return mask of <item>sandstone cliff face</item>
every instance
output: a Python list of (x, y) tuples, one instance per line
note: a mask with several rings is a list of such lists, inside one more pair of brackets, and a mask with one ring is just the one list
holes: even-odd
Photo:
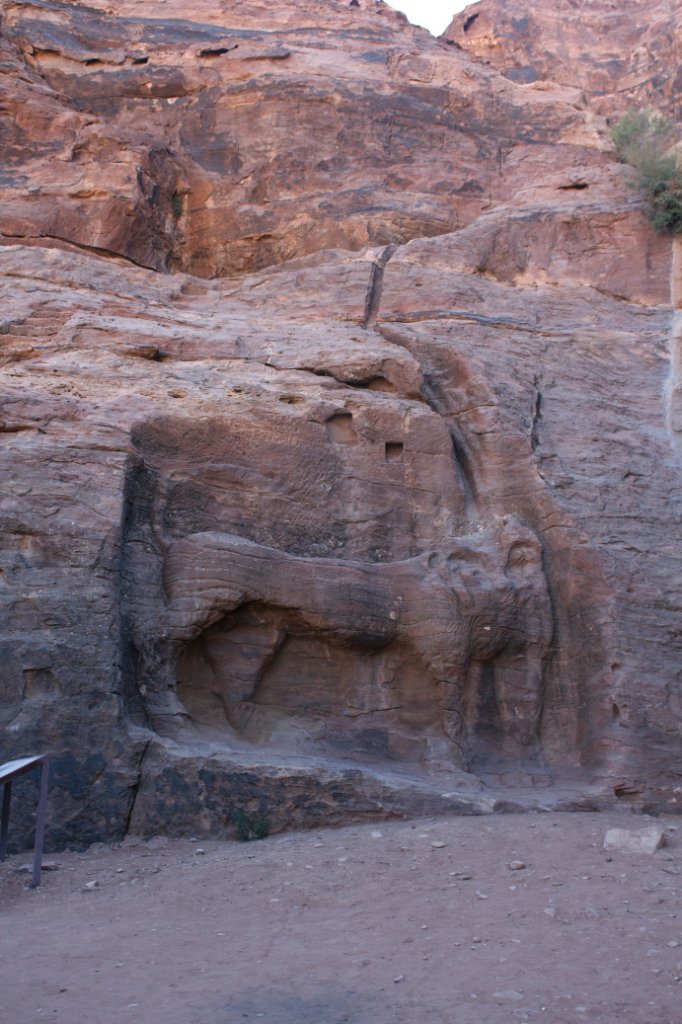
[(592, 108), (607, 115), (649, 105), (664, 109), (674, 118), (679, 119), (682, 81), (679, 71), (679, 49), (682, 30), (682, 12), (677, 4), (659, 0), (644, 5), (638, 0), (555, 0), (551, 4), (533, 3), (519, 4), (513, 0), (479, 0), (456, 17), (444, 34), (444, 38), (457, 42), (514, 81), (528, 83), (548, 80), (580, 88), (589, 96)]
[(617, 792), (674, 810), (679, 744), (679, 466), (667, 417), (670, 242), (650, 232), (642, 206), (610, 152), (605, 124), (576, 88), (514, 82), (457, 47), (430, 37), (381, 4), (301, 1), (276, 4), (197, 2), (189, 21), (181, 5), (25, 2), (3, 7), (3, 203), (0, 215), (2, 524), (2, 753), (9, 756), (49, 747), (55, 754), (51, 841), (76, 843), (135, 830), (230, 834), (235, 810), (264, 813), (274, 829), (359, 815), (607, 801)]
[[(4, 185), (2, 233), (11, 240), (44, 238), (111, 251), (150, 268), (181, 270), (208, 277), (241, 273), (328, 248), (358, 249), (446, 233), (472, 222), (482, 210), (509, 198), (552, 165), (580, 175), (587, 167), (604, 165), (605, 134), (577, 95), (557, 89), (535, 93), (529, 105), (527, 90), (479, 66), (459, 50), (412, 27), (387, 6), (371, 2), (358, 9), (338, 0), (285, 4), (284, 13), (254, 3), (196, 4), (196, 20), (186, 20), (184, 5), (165, 3), (160, 17), (142, 3), (111, 9), (30, 0), (4, 5), (3, 35), (8, 49), (7, 104), (16, 114), (10, 157), (14, 176)], [(41, 181), (40, 193), (26, 194), (29, 178)]]

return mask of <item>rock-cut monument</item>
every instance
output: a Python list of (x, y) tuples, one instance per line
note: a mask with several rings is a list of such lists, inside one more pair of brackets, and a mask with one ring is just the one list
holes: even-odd
[(645, 204), (610, 141), (613, 122), (631, 107), (652, 106), (678, 117), (680, 81), (673, 56), (681, 25), (666, 3), (561, 0), (552, 6), (483, 0), (466, 9), (438, 40), (376, 0), (195, 1), (5, 0), (0, 17), (0, 290), (0, 598), (0, 751), (4, 759), (48, 751), (54, 764), (47, 838), (53, 846), (121, 838), (127, 832), (231, 836), (237, 815), (259, 815), (274, 830), (370, 817), (531, 807), (600, 807), (622, 800), (649, 809), (678, 810), (682, 709), (682, 483), (678, 372), (670, 288), (673, 241), (651, 229)]

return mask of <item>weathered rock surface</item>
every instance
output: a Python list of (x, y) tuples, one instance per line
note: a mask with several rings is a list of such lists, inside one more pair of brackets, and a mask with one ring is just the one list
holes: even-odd
[(48, 747), (53, 751), (52, 842), (85, 842), (134, 830), (229, 834), (235, 811), (266, 812), (273, 829), (366, 814), (598, 804), (617, 795), (675, 809), (680, 741), (680, 469), (668, 407), (670, 242), (651, 234), (643, 209), (609, 151), (605, 125), (573, 88), (519, 84), (406, 23), (383, 5), (298, 0), (276, 5), (196, 3), (190, 23), (177, 3), (100, 6), (23, 0), (3, 8), (7, 172), (2, 177), (0, 457), (4, 484), (1, 495), (0, 750), (10, 756)]
[(639, 0), (555, 0), (550, 4), (532, 2), (521, 5), (513, 0), (479, 0), (457, 15), (443, 37), (455, 41), (516, 82), (531, 83), (550, 81), (580, 88), (589, 96), (593, 109), (607, 114), (650, 105), (663, 108), (673, 117), (679, 118), (682, 80), (679, 70), (679, 50), (682, 33), (682, 12), (677, 4), (659, 0), (644, 4)]
[[(5, 99), (13, 125), (8, 151), (11, 173), (3, 183), (0, 233), (8, 239), (47, 240), (111, 251), (153, 269), (183, 270), (209, 277), (245, 272), (328, 248), (358, 249), (451, 232), (473, 221), (482, 209), (509, 198), (546, 168), (561, 166), (568, 176), (605, 163), (606, 137), (576, 90), (552, 89), (534, 92), (489, 72), (463, 52), (427, 35), (381, 2), (352, 7), (343, 0), (299, 0), (282, 6), (198, 0), (188, 20), (185, 5), (173, 0), (161, 8), (137, 3), (117, 5), (115, 17), (108, 3), (86, 5), (39, 0), (20, 0), (4, 4), (3, 31), (7, 53)], [(25, 194), (28, 179), (41, 182), (40, 190)]]

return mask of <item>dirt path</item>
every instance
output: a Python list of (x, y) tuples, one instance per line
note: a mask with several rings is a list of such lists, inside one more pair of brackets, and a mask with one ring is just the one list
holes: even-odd
[[(675, 820), (663, 821), (670, 844), (652, 856), (603, 852), (603, 837), (608, 827), (640, 828), (652, 822), (625, 814), (581, 813), (433, 819), (285, 835), (250, 844), (157, 839), (58, 855), (40, 890), (25, 889), (27, 877), (16, 872), (27, 857), (12, 857), (1, 867), (0, 1019), (8, 1024), (348, 1024), (597, 1024), (680, 1024), (682, 1017), (682, 921), (677, 908), (682, 886), (682, 849)], [(527, 866), (512, 871), (511, 861), (521, 861)]]

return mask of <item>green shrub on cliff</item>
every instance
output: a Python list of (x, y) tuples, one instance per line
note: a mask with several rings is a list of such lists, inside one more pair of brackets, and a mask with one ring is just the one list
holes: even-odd
[(679, 166), (674, 148), (678, 140), (676, 125), (662, 113), (649, 108), (629, 113), (616, 124), (612, 131), (612, 137), (619, 159), (629, 164), (637, 171), (636, 186), (645, 192), (650, 206), (650, 218), (655, 229), (663, 232), (682, 233), (682, 170)]

